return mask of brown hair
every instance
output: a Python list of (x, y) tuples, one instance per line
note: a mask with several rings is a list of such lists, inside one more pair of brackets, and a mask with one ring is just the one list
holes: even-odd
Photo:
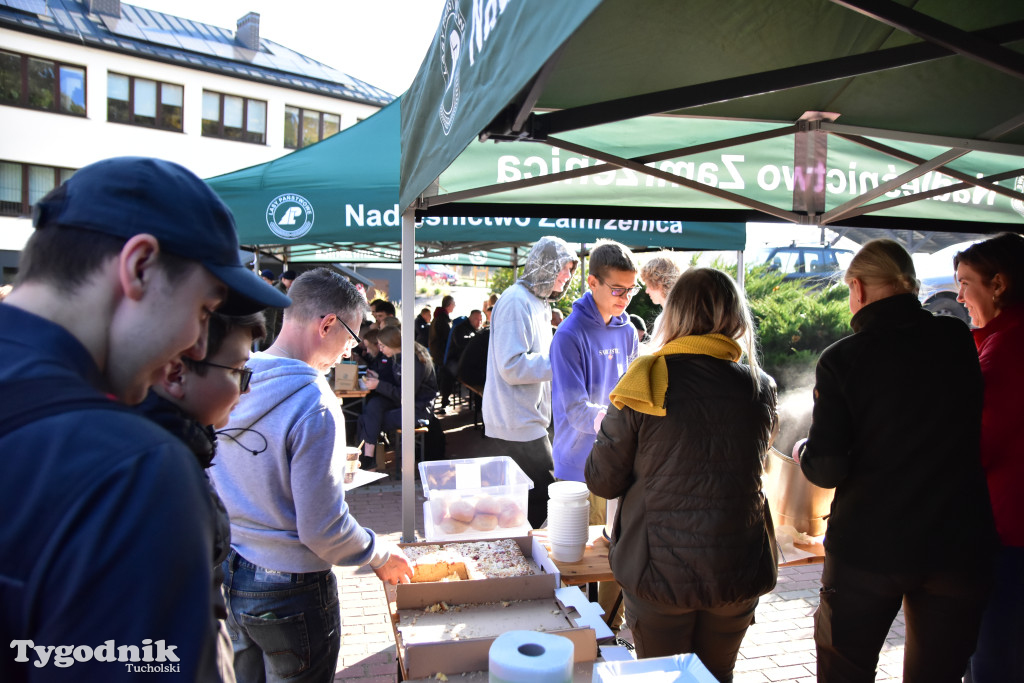
[(599, 240), (589, 256), (588, 270), (590, 274), (601, 280), (607, 277), (609, 269), (636, 273), (638, 268), (635, 256), (627, 247), (617, 242), (609, 240)]
[[(378, 331), (378, 341), (382, 344), (398, 352), (401, 352), (401, 330), (397, 327), (386, 327)], [(414, 347), (417, 358), (429, 367), (432, 367), (433, 361), (427, 348), (418, 343), (414, 343)]]
[(988, 286), (994, 276), (1001, 273), (1005, 284), (1004, 290), (996, 296), (995, 304), (998, 309), (1024, 301), (1024, 237), (1015, 233), (1001, 233), (993, 238), (977, 243), (956, 254), (953, 260), (955, 270), (961, 263), (968, 265), (983, 278), (983, 284)]
[[(231, 316), (214, 312), (210, 317), (208, 328), (207, 347), (206, 358), (210, 358), (218, 353), (228, 335), (238, 329), (248, 329), (254, 342), (263, 339), (266, 335), (266, 319), (263, 311), (245, 315)], [(187, 367), (198, 375), (205, 376), (208, 366), (183, 356), (182, 360)]]

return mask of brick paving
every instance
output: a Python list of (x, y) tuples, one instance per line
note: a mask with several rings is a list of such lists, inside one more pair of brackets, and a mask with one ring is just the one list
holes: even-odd
[[(816, 674), (812, 616), (817, 606), (821, 564), (781, 568), (776, 590), (762, 598), (756, 613), (756, 622), (747, 632), (736, 666), (735, 683), (814, 683)], [(397, 683), (396, 650), (383, 590), (379, 581), (369, 569), (335, 568), (341, 595), (342, 643), (335, 680), (347, 683)], [(384, 479), (381, 483), (359, 488), (347, 494), (348, 505), (357, 520), (387, 540), (399, 543), (401, 524), (400, 483)], [(901, 612), (893, 624), (880, 657), (876, 681), (894, 682), (902, 680), (904, 619)], [(448, 458), (472, 457), (481, 443), (479, 431), (466, 427), (448, 430)], [(422, 492), (417, 481), (417, 533), (422, 538)]]

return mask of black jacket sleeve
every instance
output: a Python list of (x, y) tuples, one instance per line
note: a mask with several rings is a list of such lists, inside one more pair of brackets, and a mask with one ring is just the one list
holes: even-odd
[(809, 481), (822, 488), (835, 488), (849, 475), (852, 463), (851, 445), (855, 442), (855, 428), (849, 402), (844, 390), (844, 380), (834, 361), (837, 354), (826, 351), (820, 359), (816, 369), (816, 382), (814, 393), (813, 419), (808, 438), (801, 454), (800, 463), (802, 471)]
[(626, 493), (633, 482), (634, 461), (638, 444), (639, 416), (629, 407), (622, 410), (610, 405), (584, 467), (585, 480), (590, 491), (604, 498), (616, 498)]

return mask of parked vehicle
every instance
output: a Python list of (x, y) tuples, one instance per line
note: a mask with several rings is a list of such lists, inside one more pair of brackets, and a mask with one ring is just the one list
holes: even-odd
[(769, 271), (784, 274), (784, 280), (798, 280), (812, 286), (823, 286), (838, 281), (855, 254), (852, 250), (833, 247), (829, 245), (797, 245), (795, 242), (785, 246), (769, 246), (761, 250), (757, 262), (769, 265)]
[(970, 325), (970, 318), (965, 306), (956, 300), (958, 289), (954, 276), (951, 274), (920, 278), (922, 284), (919, 294), (919, 298), (925, 308), (937, 315), (942, 315), (955, 317)]

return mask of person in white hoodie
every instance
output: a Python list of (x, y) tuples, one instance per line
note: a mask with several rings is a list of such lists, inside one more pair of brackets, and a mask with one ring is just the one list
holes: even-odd
[(554, 481), (552, 451), (547, 429), (551, 422), (551, 386), (552, 370), (549, 354), (552, 338), (550, 303), (559, 299), (579, 261), (563, 239), (543, 236), (532, 248), (524, 266), (522, 276), (504, 292), (492, 311), (486, 382), (484, 387), (482, 412), (486, 437), (490, 437), (489, 452), (511, 457), (534, 483), (528, 501), (528, 520), (535, 529), (546, 519), (547, 487)]
[(340, 647), (340, 613), (337, 583), (331, 569), (333, 565), (370, 566), (383, 582), (409, 582), (412, 573), (409, 562), (397, 547), (387, 547), (352, 517), (345, 501), (343, 483), (347, 441), (338, 402), (323, 374), (359, 340), (354, 333), (366, 310), (365, 298), (344, 277), (323, 267), (300, 275), (289, 289), (293, 304), (286, 312), (279, 336), (268, 350), (254, 354), (248, 364), (253, 370), (250, 393), (243, 395), (221, 436), (218, 463), (210, 475), (230, 515), (232, 549), (224, 564), (224, 582), (228, 611), (228, 626), (234, 645), (235, 669), (238, 680), (332, 681)]

